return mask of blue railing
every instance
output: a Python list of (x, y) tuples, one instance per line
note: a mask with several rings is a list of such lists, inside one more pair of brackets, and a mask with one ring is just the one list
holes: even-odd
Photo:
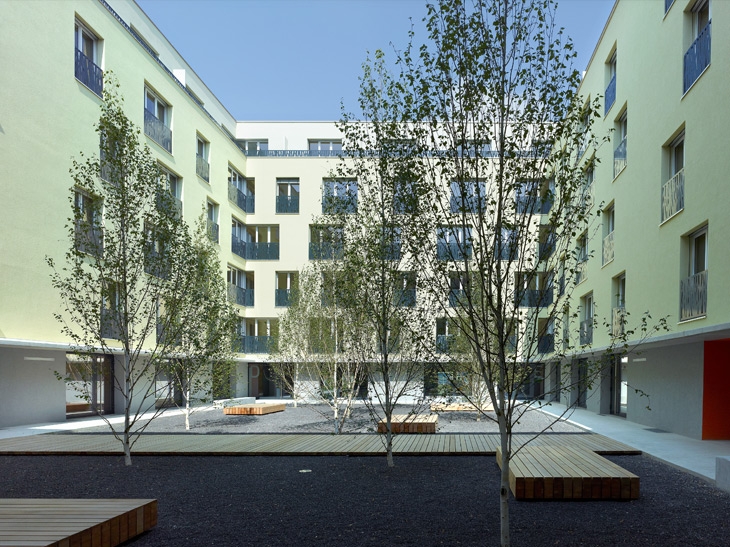
[(322, 202), (322, 214), (354, 214), (357, 210), (357, 195), (345, 197), (333, 196), (324, 196)]
[(526, 289), (521, 294), (517, 293), (517, 305), (520, 307), (539, 308), (543, 308), (552, 303), (553, 299), (553, 289)]
[(299, 213), (299, 196), (298, 195), (294, 196), (276, 196), (276, 213)]
[(554, 352), (554, 334), (546, 334), (538, 338), (538, 353), (542, 354), (546, 354)]
[(279, 260), (279, 242), (246, 242), (232, 234), (232, 252), (238, 256), (246, 260)]
[(343, 259), (343, 245), (340, 243), (334, 243), (324, 242), (320, 243), (310, 242), (309, 247), (309, 260)]
[(235, 235), (232, 235), (232, 242), (231, 251), (238, 256), (244, 259), (246, 258), (246, 246), (245, 242)]
[(585, 320), (580, 323), (579, 337), (579, 341), (581, 345), (587, 345), (592, 344), (593, 340), (593, 320), (594, 319), (590, 318)]
[(441, 241), (437, 243), (437, 256), (439, 260), (450, 260), (461, 261), (472, 257), (472, 248), (470, 243), (446, 242)]
[(150, 111), (145, 108), (144, 111), (144, 133), (156, 142), (168, 152), (171, 153), (172, 147), (172, 134), (170, 129)]
[(76, 48), (75, 63), (75, 78), (100, 97), (102, 96), (103, 88), (103, 71), (88, 57), (80, 50)]
[(604, 101), (605, 99), (604, 115), (608, 113), (615, 101), (616, 97), (616, 75), (614, 74), (609, 83), (606, 89), (605, 94)]
[(241, 287), (235, 285), (229, 284), (229, 292), (230, 300), (237, 304), (241, 306), (248, 307), (252, 307), (254, 304), (254, 289), (248, 289)]
[(457, 307), (461, 299), (465, 298), (465, 291), (461, 289), (451, 289), (449, 293), (449, 305), (452, 307)]
[(394, 294), (394, 306), (399, 307), (414, 307), (416, 302), (416, 288), (412, 289), (397, 289)]
[(218, 243), (219, 241), (219, 225), (211, 220), (207, 220), (207, 228), (208, 234), (210, 238), (213, 242)]
[(234, 203), (244, 212), (252, 214), (255, 212), (255, 196), (251, 195), (247, 195), (237, 187), (229, 183), (229, 191), (228, 196), (230, 201)]
[(711, 21), (709, 21), (706, 26), (699, 34), (696, 39), (686, 52), (684, 58), (684, 92), (685, 94), (710, 63), (711, 57)]
[(623, 171), (627, 164), (627, 137), (625, 136), (615, 149), (614, 152), (614, 169), (613, 173), (614, 179)]
[(547, 240), (538, 243), (538, 256), (539, 260), (546, 260), (554, 253), (556, 243), (554, 238), (548, 238)]
[(289, 307), (291, 304), (290, 300), (291, 298), (291, 290), (287, 289), (275, 289), (275, 306), (282, 307)]
[(453, 344), (455, 338), (451, 335), (436, 335), (436, 353), (448, 353), (451, 351)]
[(274, 338), (270, 336), (241, 336), (238, 342), (239, 346), (239, 353), (254, 354), (267, 354), (273, 349), (274, 343)]
[(206, 157), (196, 153), (196, 172), (198, 176), (207, 182), (209, 182), (209, 171), (210, 167)]
[(346, 152), (335, 150), (255, 150), (257, 151), (247, 150), (239, 144), (239, 146), (246, 156), (257, 157), (336, 157), (349, 154)]

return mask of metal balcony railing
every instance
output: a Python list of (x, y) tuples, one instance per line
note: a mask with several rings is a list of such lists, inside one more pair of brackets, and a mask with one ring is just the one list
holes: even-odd
[(619, 337), (624, 334), (625, 326), (625, 309), (623, 306), (620, 306), (612, 308), (611, 335), (614, 337)]
[(465, 296), (465, 291), (461, 289), (451, 289), (449, 293), (449, 304), (451, 307), (455, 307), (459, 306), (460, 302)]
[(144, 108), (144, 133), (151, 138), (158, 144), (168, 152), (171, 153), (172, 149), (172, 134), (170, 128), (166, 126), (164, 122), (156, 117), (155, 114)]
[(309, 260), (321, 260), (342, 259), (343, 255), (343, 247), (342, 243), (321, 242), (322, 243), (310, 242), (309, 247)]
[(579, 339), (581, 345), (585, 345), (592, 344), (593, 340), (593, 318), (588, 318), (580, 323)]
[(616, 94), (616, 75), (614, 74), (609, 83), (606, 89), (605, 94), (605, 98), (604, 115), (607, 114), (615, 102)]
[(449, 353), (453, 344), (454, 340), (453, 335), (436, 335), (436, 353)]
[(247, 213), (251, 214), (255, 212), (255, 196), (246, 194), (234, 185), (229, 183), (228, 194), (229, 201), (230, 201), (236, 204), (238, 208)]
[(684, 170), (681, 169), (667, 182), (662, 186), (661, 199), (661, 222), (666, 221), (684, 209)]
[(615, 179), (625, 168), (627, 164), (627, 135), (621, 141), (614, 151), (614, 164), (613, 175)]
[(95, 256), (102, 256), (103, 252), (103, 231), (101, 227), (91, 225), (77, 221), (75, 224), (75, 233), (74, 231), (76, 249), (80, 252)]
[(98, 96), (101, 97), (103, 92), (103, 70), (81, 51), (81, 50), (75, 49), (75, 77), (78, 80)]
[(101, 336), (104, 338), (114, 339), (118, 340), (121, 339), (121, 317), (119, 312), (111, 309), (102, 308), (100, 318)]
[(546, 334), (539, 337), (537, 350), (539, 354), (548, 354), (554, 351), (554, 334)]
[(471, 258), (472, 250), (471, 245), (467, 243), (447, 242), (439, 241), (437, 244), (437, 256), (439, 260), (451, 260), (460, 261)]
[(232, 234), (232, 252), (238, 256), (246, 260), (279, 260), (279, 242), (246, 242)]
[(291, 289), (275, 289), (275, 306), (280, 307), (289, 307), (291, 304)]
[(196, 153), (196, 174), (201, 178), (207, 182), (209, 182), (209, 173), (210, 167), (207, 158), (201, 155)]
[(575, 279), (576, 286), (587, 279), (587, 261), (583, 260), (576, 264)]
[(707, 289), (708, 271), (706, 270), (680, 280), (680, 321), (698, 318), (706, 315), (707, 311)]
[(276, 213), (285, 214), (299, 213), (299, 196), (298, 195), (294, 196), (276, 196)]
[(252, 307), (254, 304), (254, 289), (248, 289), (232, 284), (228, 284), (228, 295), (230, 301), (241, 306), (248, 307)]
[(555, 249), (556, 242), (554, 237), (549, 237), (544, 241), (538, 242), (538, 256), (539, 260), (546, 260), (551, 257)]
[(208, 234), (210, 238), (213, 242), (218, 243), (219, 241), (219, 225), (208, 218), (207, 223), (207, 228)]
[(614, 231), (612, 231), (603, 238), (602, 247), (602, 264), (604, 266), (614, 260)]
[(274, 347), (274, 338), (270, 336), (241, 336), (238, 341), (238, 345), (239, 353), (252, 354), (269, 354)]
[(232, 252), (241, 258), (246, 259), (246, 246), (245, 242), (235, 235), (232, 234), (231, 243), (232, 241), (231, 250)]
[(525, 289), (521, 294), (517, 293), (517, 303), (518, 307), (543, 308), (552, 303), (553, 299), (553, 288), (547, 288), (545, 289)]
[(700, 32), (695, 40), (684, 55), (684, 72), (683, 76), (684, 92), (685, 94), (708, 66), (709, 66), (711, 58), (711, 21), (709, 21), (704, 29)]
[(328, 215), (347, 214), (353, 214), (357, 212), (357, 195), (344, 197), (336, 196), (324, 196), (322, 202), (322, 214)]
[(416, 288), (412, 289), (396, 289), (394, 296), (394, 306), (399, 307), (414, 307), (416, 302)]

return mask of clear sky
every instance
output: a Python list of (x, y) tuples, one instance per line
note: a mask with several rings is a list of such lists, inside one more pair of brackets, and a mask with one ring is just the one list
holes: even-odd
[[(406, 45), (412, 20), (417, 36), (425, 37), (421, 21), (425, 13), (426, 0), (138, 0), (136, 1), (237, 120), (339, 120), (341, 101), (350, 112), (357, 109), (358, 80), (367, 52), (382, 49), (387, 52)], [(578, 54), (575, 68), (584, 71), (615, 0), (558, 0), (557, 22), (573, 40)]]

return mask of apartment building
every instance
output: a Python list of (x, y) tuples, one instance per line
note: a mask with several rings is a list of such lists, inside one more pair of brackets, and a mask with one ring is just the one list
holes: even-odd
[[(578, 90), (585, 100), (600, 98), (602, 109), (593, 129), (598, 136), (609, 135), (609, 141), (598, 148), (582, 151), (586, 181), (595, 209), (600, 212), (600, 226), (594, 238), (581, 235), (575, 243), (586, 260), (579, 272), (571, 308), (579, 311), (581, 343), (591, 343), (597, 351), (610, 346), (612, 339), (624, 328), (635, 328), (642, 313), (650, 311), (653, 323), (666, 316), (669, 328), (622, 358), (619, 354), (600, 380), (589, 389), (562, 395), (564, 402), (579, 405), (600, 413), (617, 415), (650, 427), (702, 439), (730, 439), (730, 425), (725, 406), (726, 386), (730, 377), (730, 292), (724, 287), (730, 267), (729, 217), (725, 209), (730, 197), (730, 188), (725, 181), (730, 165), (724, 135), (728, 117), (730, 99), (725, 91), (730, 77), (727, 52), (730, 42), (724, 34), (730, 26), (730, 3), (716, 0), (656, 0), (640, 2), (617, 0)], [(547, 364), (545, 378), (548, 388), (565, 379), (577, 380), (585, 369), (584, 362)]]
[[(237, 355), (236, 396), (279, 395), (266, 372), (268, 351), (301, 269), (309, 260), (334, 257), (325, 228), (312, 224), (312, 218), (322, 212), (322, 194), (343, 142), (333, 122), (242, 122), (235, 120), (137, 5), (127, 0), (79, 0), (47, 3), (5, 2), (1, 13), (9, 31), (0, 35), (0, 70), (13, 77), (0, 90), (0, 183), (3, 194), (0, 246), (0, 427), (64, 419), (76, 411), (65, 384), (56, 378), (66, 374), (69, 345), (53, 315), (62, 305), (50, 284), (46, 255), (60, 260), (68, 244), (64, 225), (69, 214), (71, 158), (98, 149), (97, 121), (105, 71), (114, 71), (128, 116), (141, 130), (140, 140), (150, 146), (188, 223), (203, 214), (220, 248), (221, 271), (240, 316), (242, 353)], [(721, 136), (728, 110), (726, 88), (729, 41), (720, 32), (713, 40), (710, 28), (730, 29), (730, 4), (716, 0), (617, 0), (587, 69), (580, 91), (586, 100), (600, 97), (604, 108), (593, 129), (597, 135), (610, 135), (608, 144), (581, 152), (590, 199), (601, 212), (598, 234), (580, 234), (575, 243), (584, 259), (570, 306), (580, 314), (579, 340), (602, 351), (625, 324), (629, 329), (647, 309), (655, 320), (667, 316), (670, 328), (626, 356), (618, 355), (597, 384), (561, 395), (564, 402), (615, 415), (652, 427), (702, 439), (730, 438), (730, 425), (723, 408), (725, 382), (730, 380), (730, 292), (723, 288), (730, 261), (725, 203), (730, 196), (721, 176), (730, 166)], [(552, 363), (545, 345), (544, 379), (533, 386), (533, 396), (579, 378), (586, 371), (583, 361)], [(114, 410), (114, 356), (100, 356), (95, 398), (110, 412)], [(435, 325), (434, 336), (448, 336), (448, 321), (442, 320)]]

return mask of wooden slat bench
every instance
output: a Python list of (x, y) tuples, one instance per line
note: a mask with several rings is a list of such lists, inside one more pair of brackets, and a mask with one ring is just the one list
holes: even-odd
[(284, 411), (286, 407), (286, 404), (262, 403), (256, 403), (254, 404), (249, 404), (230, 406), (224, 408), (224, 415), (262, 415)]
[(155, 526), (157, 522), (157, 500), (146, 499), (0, 499), (0, 546), (49, 547), (114, 547), (131, 539)]
[[(392, 415), (391, 424), (392, 433), (398, 434), (407, 433), (426, 433), (435, 434), (438, 422), (438, 415), (434, 414), (424, 416), (420, 415)], [(378, 433), (386, 433), (387, 429), (387, 424), (385, 419), (381, 419), (378, 424)]]
[[(533, 445), (522, 449), (511, 459), (509, 477), (510, 489), (517, 500), (563, 499), (624, 500), (639, 499), (639, 477), (590, 450), (568, 446)], [(501, 466), (501, 449), (497, 447), (497, 463)]]

